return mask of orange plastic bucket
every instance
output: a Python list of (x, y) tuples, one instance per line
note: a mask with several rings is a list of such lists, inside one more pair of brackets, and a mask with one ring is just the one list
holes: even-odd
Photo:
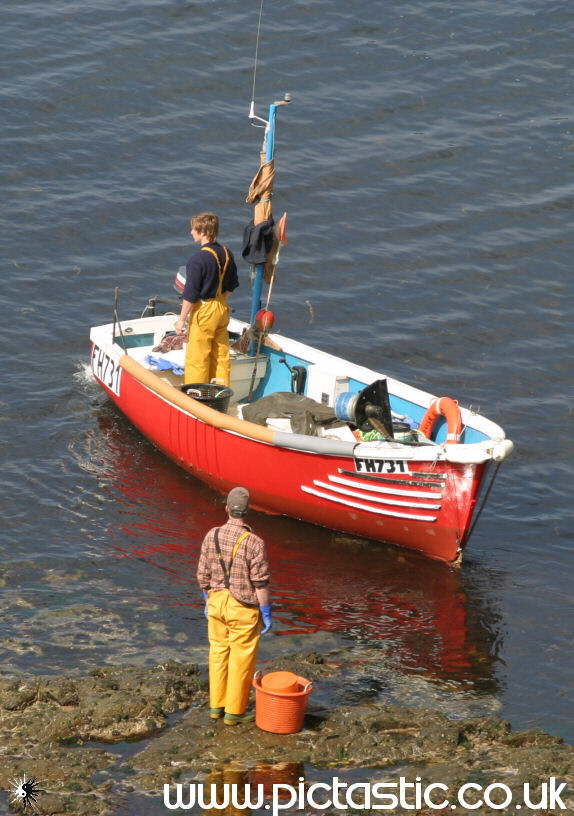
[(275, 692), (283, 694), (291, 694), (300, 691), (299, 684), (299, 678), (291, 672), (287, 671), (278, 671), (267, 674), (261, 677), (261, 687), (268, 692)]
[(313, 689), (311, 682), (290, 672), (275, 672), (262, 677), (260, 671), (254, 677), (253, 684), (255, 691), (255, 724), (262, 730), (279, 734), (289, 734), (298, 732), (302, 728), (308, 697)]

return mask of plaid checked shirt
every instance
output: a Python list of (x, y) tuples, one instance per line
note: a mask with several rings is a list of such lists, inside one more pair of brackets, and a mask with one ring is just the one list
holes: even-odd
[(255, 589), (267, 586), (269, 582), (269, 567), (265, 545), (262, 539), (252, 532), (250, 527), (244, 523), (242, 519), (230, 518), (225, 524), (218, 528), (212, 528), (206, 535), (202, 544), (197, 573), (197, 578), (200, 588), (205, 591), (225, 589), (225, 583), (223, 570), (215, 548), (215, 529), (219, 529), (218, 539), (222, 557), (228, 569), (234, 546), (243, 532), (248, 531), (249, 535), (242, 541), (231, 566), (229, 591), (235, 599), (248, 606), (259, 606)]

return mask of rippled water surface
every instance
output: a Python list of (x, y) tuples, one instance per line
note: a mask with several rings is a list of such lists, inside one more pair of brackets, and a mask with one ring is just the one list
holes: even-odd
[[(499, 710), (518, 727), (538, 726), (574, 739), (572, 727), (572, 330), (572, 242), (574, 133), (571, 112), (571, 7), (528, 0), (444, 2), (279, 2), (266, 0), (256, 91), (259, 110), (288, 90), (295, 101), (278, 115), (276, 211), (289, 211), (289, 244), (283, 254), (273, 300), (280, 332), (475, 407), (504, 427), (517, 453), (504, 465), (459, 571), (284, 518), (257, 516), (252, 522), (268, 543), (273, 564), (277, 627), (264, 644), (264, 657), (288, 650), (327, 649), (350, 643), (380, 650), (383, 669), (358, 679), (350, 692), (435, 705), (454, 714)], [(120, 285), (123, 316), (138, 315), (150, 295), (171, 296), (174, 272), (190, 253), (187, 219), (192, 212), (214, 208), (223, 218), (223, 238), (237, 254), (249, 210), (242, 201), (257, 164), (261, 133), (247, 123), (259, 3), (178, 0), (3, 1), (0, 39), (2, 278), (0, 284), (2, 362), (1, 425), (3, 531), (0, 546), (0, 652), (4, 671), (79, 671), (103, 662), (155, 662), (169, 657), (205, 661), (206, 632), (193, 572), (204, 531), (223, 517), (221, 499), (157, 453), (108, 403), (86, 372), (89, 326), (110, 321), (114, 287)], [(233, 301), (238, 317), (248, 313), (248, 269), (241, 267), (242, 286)]]

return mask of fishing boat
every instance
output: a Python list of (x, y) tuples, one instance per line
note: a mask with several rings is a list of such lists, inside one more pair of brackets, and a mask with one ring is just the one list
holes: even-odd
[[(231, 363), (230, 390), (216, 383), (185, 383), (183, 374), (185, 350), (167, 342), (174, 335), (175, 313), (162, 313), (158, 299), (152, 298), (139, 319), (120, 319), (117, 296), (111, 322), (91, 328), (91, 370), (99, 385), (140, 432), (174, 462), (221, 493), (240, 483), (250, 490), (252, 505), (258, 510), (289, 516), (357, 536), (409, 548), (431, 558), (447, 562), (459, 561), (488, 497), (501, 462), (511, 454), (513, 446), (498, 425), (447, 396), (439, 397), (378, 371), (332, 355), (272, 331), (274, 314), (268, 309), (282, 245), (286, 242), (285, 217), (275, 231), (275, 239), (264, 260), (255, 264), (249, 320), (231, 318), (229, 326)], [(265, 128), (259, 169), (247, 197), (255, 206), (253, 225), (271, 219), (271, 195), (274, 177), (274, 146), (277, 111), (290, 101), (287, 97), (270, 105), (267, 120), (256, 116), (253, 101), (248, 115), (252, 123)], [(264, 282), (268, 282), (267, 305), (261, 309)], [(178, 274), (175, 287), (182, 291), (182, 279)]]

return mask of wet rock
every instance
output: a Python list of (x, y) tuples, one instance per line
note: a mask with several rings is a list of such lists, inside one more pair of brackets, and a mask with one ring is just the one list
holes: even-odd
[(343, 702), (348, 705), (359, 704), (378, 697), (384, 691), (388, 688), (387, 684), (384, 678), (370, 675), (364, 675), (355, 679), (351, 687), (346, 689), (343, 696)]
[(25, 775), (29, 778), (35, 777), (42, 792), (38, 794), (38, 807), (43, 816), (58, 816), (62, 814), (80, 816), (103, 816), (112, 812), (112, 800), (106, 797), (105, 785), (94, 784), (93, 779), (94, 775), (109, 768), (116, 758), (102, 750), (87, 748), (81, 751), (67, 749), (53, 746), (35, 746), (26, 750), (19, 746), (17, 750), (12, 745), (13, 754), (3, 753), (0, 765), (0, 789), (13, 790), (13, 780), (20, 779)]
[(312, 652), (302, 655), (286, 655), (275, 659), (264, 665), (263, 674), (276, 671), (288, 671), (312, 681), (316, 681), (326, 677), (335, 675), (340, 673), (341, 667), (341, 660), (338, 659), (339, 653), (337, 650), (327, 655), (322, 655), (316, 652)]
[[(269, 734), (250, 724), (231, 728), (209, 718), (206, 683), (196, 665), (169, 662), (150, 668), (103, 666), (82, 677), (0, 677), (0, 788), (8, 789), (12, 779), (34, 775), (42, 782), (42, 814), (93, 814), (99, 816), (114, 812), (113, 774), (141, 794), (160, 794), (165, 783), (201, 778), (204, 773), (219, 781), (227, 779), (230, 766), (235, 774), (257, 768), (272, 780), (273, 774), (288, 767), (372, 769), (372, 780), (396, 780), (399, 775), (458, 786), (466, 782), (504, 782), (519, 795), (523, 781), (539, 786), (551, 776), (574, 783), (574, 749), (542, 731), (513, 732), (508, 723), (495, 717), (478, 717), (455, 721), (436, 711), (369, 700), (330, 708), (310, 704), (301, 733), (287, 735)], [(265, 672), (285, 668), (326, 687), (336, 681), (343, 685), (351, 664), (356, 677), (376, 677), (376, 673), (358, 666), (355, 653), (340, 651), (332, 653), (285, 656), (267, 665)], [(143, 740), (120, 760), (111, 753), (85, 743), (92, 741), (112, 743)], [(184, 717), (167, 727), (169, 714), (185, 709)], [(489, 810), (476, 809), (480, 816)]]
[(148, 737), (165, 727), (167, 715), (191, 704), (205, 684), (201, 679), (195, 665), (168, 663), (151, 669), (120, 667), (99, 669), (82, 678), (38, 678), (23, 680), (0, 678), (0, 735), (7, 731), (23, 740), (63, 743), (90, 740), (115, 742)]
[(323, 665), (325, 662), (325, 658), (320, 654), (316, 652), (311, 652), (305, 655), (303, 659), (305, 663), (307, 663), (319, 665)]
[[(2, 756), (0, 766), (0, 788), (7, 790), (14, 779), (33, 776), (42, 782), (42, 814), (71, 814), (97, 816), (113, 812), (109, 780), (94, 784), (93, 775), (107, 769), (117, 761), (113, 755), (84, 745), (87, 740), (112, 743), (149, 738), (166, 726), (168, 714), (190, 706), (198, 697), (205, 698), (204, 684), (195, 665), (170, 662), (148, 669), (129, 667), (107, 667), (98, 669), (83, 677), (0, 678), (0, 743)], [(69, 742), (83, 747), (64, 747)]]
[(68, 679), (64, 679), (59, 681), (57, 680), (48, 682), (45, 688), (46, 700), (54, 700), (59, 706), (66, 707), (74, 707), (80, 705), (80, 695), (76, 683)]
[(23, 710), (33, 703), (37, 697), (37, 686), (34, 684), (12, 680), (6, 680), (2, 679), (0, 682), (0, 706), (6, 710), (11, 711)]
[(555, 746), (563, 743), (562, 739), (546, 733), (537, 729), (529, 731), (513, 734), (509, 734), (504, 741), (506, 745), (519, 747), (528, 746)]
[(507, 721), (497, 718), (474, 718), (465, 721), (460, 727), (459, 742), (475, 749), (478, 750), (490, 744), (502, 741), (511, 731), (511, 726)]
[[(181, 721), (169, 730), (165, 730), (128, 761), (135, 772), (130, 781), (141, 791), (161, 791), (164, 783), (196, 778), (200, 774), (230, 768), (230, 762), (247, 769), (267, 763), (276, 768), (285, 762), (325, 768), (381, 768), (379, 779), (395, 780), (400, 773), (411, 779), (418, 777), (455, 786), (481, 779), (486, 784), (503, 780), (520, 796), (524, 780), (539, 784), (556, 774), (569, 781), (574, 781), (574, 748), (561, 745), (559, 739), (537, 732), (512, 733), (509, 723), (494, 717), (454, 721), (435, 711), (370, 701), (362, 704), (340, 706), (332, 710), (310, 706), (302, 732), (291, 735), (275, 735), (261, 731), (253, 724), (232, 728), (209, 720), (207, 705), (189, 710)], [(316, 682), (344, 676), (349, 666), (344, 653), (333, 653), (316, 662), (312, 658), (287, 656), (274, 661), (265, 668), (266, 672), (285, 668)], [(476, 811), (481, 816), (489, 809)]]
[(46, 679), (43, 683), (40, 678), (29, 681), (21, 681), (6, 679), (0, 679), (0, 708), (10, 711), (23, 710), (37, 702), (55, 701), (60, 706), (74, 706), (79, 704), (79, 697), (76, 685), (72, 680)]
[[(503, 781), (514, 791), (518, 801), (525, 780), (539, 786), (552, 775), (574, 783), (574, 750), (551, 737), (546, 744), (517, 746), (508, 742), (519, 742), (503, 721), (498, 729), (494, 720), (454, 723), (436, 712), (377, 704), (358, 707), (344, 707), (322, 715), (307, 715), (304, 728), (299, 734), (275, 735), (258, 730), (254, 724), (233, 728), (209, 720), (207, 707), (191, 709), (180, 723), (160, 735), (129, 761), (134, 771), (130, 782), (143, 791), (160, 791), (164, 783), (172, 783), (217, 769), (229, 769), (231, 762), (248, 769), (266, 762), (277, 766), (284, 762), (337, 769), (356, 767), (383, 769), (374, 779), (396, 780), (399, 774), (413, 780), (417, 777), (450, 785), (453, 790), (466, 782), (490, 783)], [(473, 749), (466, 732), (481, 735), (480, 743)], [(481, 816), (489, 810), (476, 810)]]

